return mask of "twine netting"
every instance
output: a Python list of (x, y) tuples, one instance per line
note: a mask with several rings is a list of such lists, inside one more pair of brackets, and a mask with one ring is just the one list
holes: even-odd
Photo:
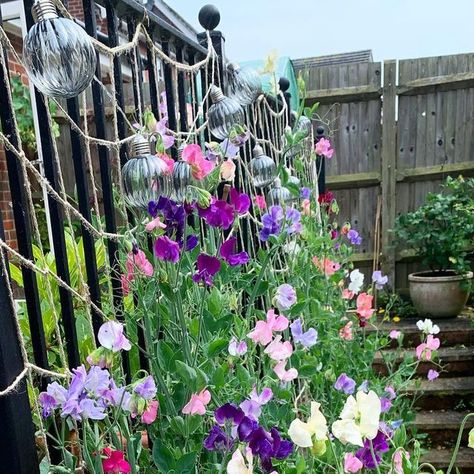
[[(125, 218), (116, 233), (106, 232), (103, 221), (104, 213), (101, 207), (101, 186), (94, 170), (94, 150), (105, 146), (109, 155), (114, 186), (117, 191), (116, 208), (117, 215), (126, 216), (127, 212), (123, 197), (120, 158), (121, 148), (129, 144), (136, 132), (135, 122), (143, 127), (144, 111), (151, 105), (142, 100), (142, 88), (149, 85), (137, 65), (141, 48), (147, 47), (151, 52), (153, 66), (162, 67), (165, 63), (171, 67), (174, 87), (171, 93), (177, 98), (177, 73), (185, 73), (189, 100), (188, 130), (167, 130), (180, 143), (197, 143), (203, 146), (208, 124), (204, 112), (208, 104), (211, 85), (207, 78), (220, 76), (218, 57), (208, 33), (207, 50), (204, 59), (192, 65), (180, 62), (164, 53), (160, 45), (155, 43), (148, 30), (149, 19), (145, 16), (137, 25), (131, 40), (111, 49), (93, 38), (94, 47), (108, 62), (109, 88), (105, 85), (100, 77), (93, 78), (100, 85), (104, 96), (105, 107), (110, 107), (112, 114), (107, 117), (111, 130), (109, 139), (98, 138), (90, 128), (86, 91), (79, 98), (82, 120), (77, 124), (66, 110), (63, 102), (43, 96), (51, 130), (55, 119), (49, 112), (48, 101), (54, 102), (62, 118), (81, 138), (92, 206), (92, 221), (88, 220), (78, 209), (66, 191), (61, 160), (56, 141), (53, 137), (53, 159), (58, 174), (56, 187), (51, 184), (30, 160), (23, 150), (16, 120), (14, 140), (0, 131), (0, 142), (16, 159), (24, 181), (27, 206), (34, 244), (37, 248), (34, 260), (28, 259), (4, 240), (0, 239), (3, 276), (9, 278), (7, 255), (15, 265), (31, 270), (44, 282), (46, 303), (51, 308), (54, 325), (53, 333), (58, 350), (59, 368), (55, 371), (40, 367), (32, 360), (28, 350), (27, 338), (21, 326), (10, 281), (9, 293), (12, 310), (15, 314), (16, 328), (23, 361), (23, 368), (9, 386), (0, 390), (0, 397), (16, 391), (25, 377), (32, 388), (37, 382), (34, 377), (67, 378), (71, 376), (65, 349), (65, 338), (55, 294), (60, 287), (68, 291), (76, 302), (84, 307), (89, 331), (93, 336), (92, 311), (105, 320), (117, 320), (117, 311), (114, 305), (112, 281), (120, 277), (105, 251), (108, 241), (132, 240), (135, 229)], [(77, 283), (73, 285), (65, 281), (47, 261), (47, 252), (43, 246), (38, 217), (35, 209), (34, 190), (39, 187), (62, 208), (64, 219), (64, 228), (70, 237), (73, 262), (84, 261), (79, 241), (82, 234), (73, 223), (79, 221), (83, 232), (88, 232), (106, 255), (101, 270), (105, 274), (101, 307), (92, 300), (89, 286), (81, 264), (76, 265)], [(289, 125), (287, 106), (283, 94), (279, 91), (275, 102), (281, 105), (275, 109), (263, 93), (252, 105), (246, 108), (246, 124), (252, 143), (261, 145), (267, 154), (278, 164), (284, 159), (285, 147), (284, 132)], [(113, 72), (114, 58), (129, 57), (136, 79), (134, 85), (138, 101), (133, 119), (118, 103), (114, 93), (116, 86)], [(259, 191), (254, 187), (249, 170), (251, 146), (243, 146), (237, 161), (239, 182), (234, 185), (242, 191), (254, 197)], [(21, 65), (23, 60), (13, 47), (4, 29), (0, 27), (0, 66), (8, 78), (8, 65), (5, 60), (5, 53)], [(258, 250), (253, 239), (245, 239), (245, 229), (258, 229), (259, 220), (249, 214), (240, 220), (239, 240), (252, 257)], [(314, 166), (308, 162), (305, 171), (313, 183), (317, 183), (317, 173)], [(126, 123), (127, 137), (121, 138), (119, 132), (119, 117)], [(62, 16), (72, 18), (61, 2), (55, 1)], [(41, 416), (37, 417), (42, 438), (47, 441)], [(9, 89), (7, 105), (13, 110), (12, 93)], [(204, 90), (198, 91), (202, 75), (206, 78)], [(175, 117), (179, 117), (178, 100), (175, 100)], [(36, 399), (33, 409), (39, 415), (39, 407)], [(46, 453), (49, 459), (48, 445), (45, 441)]]

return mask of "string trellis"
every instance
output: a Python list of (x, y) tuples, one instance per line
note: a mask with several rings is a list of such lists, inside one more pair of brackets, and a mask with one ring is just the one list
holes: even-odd
[[(94, 77), (94, 81), (99, 84), (112, 112), (107, 118), (112, 131), (109, 139), (99, 138), (93, 134), (88, 121), (87, 97), (85, 91), (80, 98), (82, 120), (80, 124), (75, 122), (61, 101), (44, 97), (47, 111), (49, 101), (54, 101), (58, 112), (72, 130), (78, 134), (82, 141), (92, 205), (93, 222), (89, 221), (76, 207), (67, 193), (63, 173), (63, 163), (55, 140), (53, 138), (53, 160), (57, 169), (59, 186), (55, 188), (28, 158), (23, 150), (15, 117), (15, 140), (0, 131), (0, 142), (17, 160), (25, 186), (27, 209), (31, 223), (33, 241), (37, 247), (34, 260), (28, 259), (4, 240), (0, 239), (2, 262), (1, 270), (5, 278), (9, 278), (7, 255), (16, 264), (34, 272), (44, 280), (46, 302), (52, 310), (55, 342), (58, 348), (60, 364), (50, 371), (30, 361), (27, 339), (21, 330), (18, 313), (15, 318), (17, 333), (23, 360), (23, 368), (9, 386), (0, 390), (0, 396), (6, 396), (16, 390), (25, 377), (32, 387), (35, 383), (34, 376), (66, 379), (70, 377), (64, 346), (64, 338), (58, 306), (54, 296), (59, 286), (65, 289), (85, 308), (87, 323), (92, 334), (92, 310), (106, 320), (118, 318), (113, 303), (112, 279), (120, 278), (105, 252), (105, 260), (102, 270), (106, 276), (103, 298), (107, 298), (108, 304), (102, 308), (93, 302), (85, 273), (81, 264), (77, 264), (77, 281), (75, 285), (65, 282), (48, 263), (47, 253), (43, 247), (35, 206), (33, 190), (40, 186), (63, 210), (65, 227), (70, 236), (72, 258), (77, 262), (82, 262), (79, 236), (73, 221), (79, 221), (84, 231), (89, 233), (99, 245), (105, 248), (108, 240), (119, 242), (132, 239), (135, 228), (124, 221), (116, 233), (107, 232), (102, 222), (101, 187), (93, 167), (96, 147), (106, 147), (109, 152), (117, 194), (117, 212), (125, 217), (126, 211), (121, 188), (120, 149), (131, 141), (136, 131), (132, 119), (118, 103), (114, 93), (116, 85), (113, 70), (114, 58), (130, 55), (136, 78), (142, 79), (137, 63), (140, 52), (146, 47), (151, 51), (153, 66), (157, 66), (157, 58), (171, 67), (175, 78), (178, 72), (186, 74), (190, 97), (190, 113), (188, 130), (167, 130), (180, 143), (199, 143), (204, 145), (204, 138), (208, 125), (204, 112), (209, 99), (211, 84), (207, 84), (199, 99), (197, 93), (199, 78), (218, 77), (219, 62), (208, 31), (207, 51), (204, 58), (192, 65), (180, 62), (163, 52), (162, 48), (154, 42), (147, 29), (149, 21), (146, 15), (137, 25), (131, 40), (115, 47), (109, 47), (92, 38), (95, 49), (104, 57), (109, 66), (109, 88), (104, 84), (101, 77)], [(246, 111), (248, 129), (252, 142), (262, 145), (278, 164), (284, 159), (285, 141), (283, 136), (288, 123), (288, 112), (284, 96), (281, 92), (276, 101), (282, 105), (276, 111), (271, 105), (265, 95), (261, 95)], [(257, 191), (253, 185), (248, 166), (251, 156), (250, 147), (244, 146), (237, 161), (239, 181), (235, 186), (255, 197)], [(5, 52), (21, 65), (22, 59), (13, 46), (4, 29), (0, 27), (0, 66), (8, 78), (8, 65), (5, 59)], [(143, 127), (143, 112), (150, 105), (140, 99), (141, 95), (137, 89), (139, 101), (136, 120)], [(239, 234), (242, 245), (250, 245), (249, 254), (256, 255), (255, 241), (244, 242), (243, 229), (250, 229), (242, 225)], [(120, 116), (127, 126), (128, 137), (120, 138), (118, 122)], [(64, 17), (72, 18), (60, 1), (55, 1), (57, 8)], [(250, 214), (245, 217), (249, 226), (259, 226), (258, 220)], [(11, 285), (9, 285), (12, 311), (17, 312)], [(40, 431), (46, 441), (44, 427), (39, 416)], [(9, 107), (13, 104), (12, 92), (8, 90)], [(55, 118), (48, 114), (50, 130)], [(175, 100), (175, 117), (181, 113)], [(39, 403), (35, 402), (34, 410), (39, 414)], [(138, 79), (133, 86), (140, 87)], [(45, 442), (47, 457), (49, 453)]]

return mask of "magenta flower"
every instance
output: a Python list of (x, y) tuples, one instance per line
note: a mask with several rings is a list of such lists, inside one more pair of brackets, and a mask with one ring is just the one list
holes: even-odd
[(331, 144), (329, 140), (324, 138), (322, 138), (316, 143), (315, 148), (315, 153), (320, 156), (323, 156), (329, 159), (332, 158), (334, 151), (331, 147)]
[(122, 324), (116, 321), (108, 321), (101, 326), (98, 333), (98, 339), (101, 346), (114, 352), (117, 352), (121, 350), (129, 351), (131, 347), (130, 341), (128, 340), (124, 334), (124, 328)]
[(187, 162), (191, 167), (191, 172), (193, 177), (197, 180), (201, 180), (205, 178), (215, 167), (215, 163), (206, 159), (202, 151), (200, 146), (196, 144), (189, 144), (184, 147), (182, 153), (182, 157), (183, 161)]
[(179, 260), (180, 252), (180, 248), (178, 243), (172, 240), (166, 236), (159, 236), (155, 242), (154, 247), (154, 252), (157, 258), (164, 261), (169, 261), (175, 263)]
[(241, 356), (246, 354), (248, 348), (247, 347), (247, 343), (244, 341), (239, 341), (234, 337), (233, 336), (229, 343), (228, 350), (229, 354), (233, 356)]
[(338, 378), (335, 383), (334, 387), (336, 390), (341, 391), (348, 395), (354, 393), (356, 386), (356, 382), (351, 378), (346, 375), (348, 374), (342, 373)]
[(192, 280), (197, 283), (201, 281), (205, 283), (208, 286), (212, 286), (213, 282), (212, 277), (220, 271), (221, 265), (220, 261), (215, 257), (202, 253), (197, 257), (197, 273), (193, 275)]
[(247, 194), (243, 193), (239, 193), (235, 188), (231, 188), (230, 193), (230, 203), (234, 209), (237, 214), (242, 215), (246, 214), (250, 208), (251, 202), (250, 198)]
[(280, 311), (286, 311), (290, 309), (297, 301), (297, 297), (295, 289), (289, 284), (283, 284), (278, 287), (275, 295), (273, 299), (273, 303), (277, 306)]
[(231, 237), (221, 245), (220, 250), (220, 254), (223, 259), (231, 266), (242, 265), (248, 263), (249, 259), (248, 253), (244, 251), (239, 253), (233, 253), (237, 241), (236, 237)]
[(222, 228), (226, 230), (233, 224), (235, 216), (234, 215), (234, 207), (222, 200), (217, 200), (213, 197), (211, 200), (211, 204), (207, 209), (198, 208), (198, 212), (199, 216), (205, 220), (207, 224), (213, 227), (218, 227)]

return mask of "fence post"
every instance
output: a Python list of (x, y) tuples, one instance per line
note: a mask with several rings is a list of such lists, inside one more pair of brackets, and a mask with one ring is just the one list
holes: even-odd
[[(0, 432), (0, 465), (8, 472), (18, 474), (34, 474), (39, 473), (38, 461), (36, 451), (33, 425), (25, 376), (16, 388), (8, 395), (0, 396), (0, 418), (2, 425)], [(0, 259), (4, 259), (5, 265), (0, 265), (0, 391), (5, 390), (23, 370), (24, 364), (20, 348), (20, 343), (16, 328), (15, 315), (10, 296), (8, 276), (4, 272), (8, 265), (5, 253), (1, 251)], [(0, 235), (4, 240), (3, 220), (0, 214)]]
[(397, 155), (396, 132), (396, 75), (397, 67), (396, 60), (384, 61), (383, 100), (382, 148), (381, 174), (382, 198), (382, 247), (383, 251), (382, 262), (384, 273), (389, 276), (389, 280), (395, 287), (395, 252), (394, 248), (390, 246), (390, 237), (389, 230), (393, 228), (395, 222), (396, 210), (396, 159)]

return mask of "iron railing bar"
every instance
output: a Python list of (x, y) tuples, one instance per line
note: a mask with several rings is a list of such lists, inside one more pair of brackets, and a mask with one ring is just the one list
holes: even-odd
[[(185, 71), (178, 71), (177, 74), (178, 106), (179, 112), (179, 116), (180, 132), (187, 132), (188, 130), (187, 112), (186, 103), (185, 76)], [(181, 63), (183, 63), (184, 57), (183, 45), (178, 44), (176, 48), (176, 60)]]
[[(144, 112), (143, 89), (142, 67), (141, 60), (140, 49), (137, 45), (134, 50), (129, 52), (129, 56), (132, 70), (132, 79), (134, 102), (137, 113), (137, 121), (138, 123), (140, 118), (139, 116), (140, 108), (142, 113)], [(134, 17), (130, 16), (127, 20), (128, 39), (132, 41), (136, 28), (136, 20)], [(133, 59), (137, 62), (138, 76), (137, 78), (136, 70)]]
[[(168, 128), (176, 131), (177, 127), (175, 100), (173, 82), (173, 71), (172, 67), (169, 63), (165, 62), (163, 64), (163, 68), (165, 87), (167, 103), (168, 119)], [(169, 39), (163, 39), (162, 42), (162, 49), (165, 54), (169, 56), (171, 52), (171, 47)], [(177, 147), (171, 147), (171, 154), (173, 159), (177, 161), (178, 155)]]
[[(150, 103), (152, 112), (157, 120), (161, 119), (160, 118), (159, 111), (159, 105), (158, 86), (156, 74), (156, 61), (153, 60), (156, 58), (150, 45), (147, 45), (147, 62), (148, 78), (150, 94)], [(150, 37), (153, 38), (153, 33), (149, 30)]]

